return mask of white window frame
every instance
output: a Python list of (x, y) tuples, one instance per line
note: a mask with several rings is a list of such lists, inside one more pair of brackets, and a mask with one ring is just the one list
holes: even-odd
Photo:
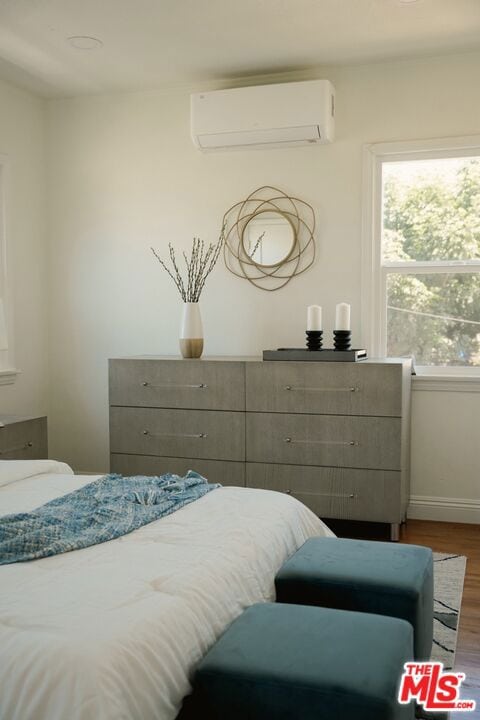
[[(371, 356), (385, 357), (387, 344), (387, 275), (392, 269), (397, 273), (412, 274), (412, 262), (394, 262), (382, 263), (381, 249), (382, 233), (382, 165), (389, 162), (480, 156), (480, 135), (466, 137), (379, 143), (364, 145), (363, 171), (362, 264), (362, 336)], [(440, 380), (463, 380), (463, 386), (458, 385), (456, 389), (469, 391), (480, 390), (480, 368), (456, 366), (445, 367), (437, 366), (416, 366), (418, 376), (436, 381)], [(446, 273), (480, 272), (480, 261), (429, 261), (414, 263), (415, 272)], [(417, 381), (417, 389), (434, 389), (429, 384), (424, 387)], [(442, 388), (438, 383), (436, 389), (452, 389), (447, 386)], [(479, 385), (475, 389), (470, 381)]]
[(15, 369), (14, 358), (13, 317), (12, 304), (13, 291), (11, 274), (8, 269), (7, 226), (8, 191), (10, 184), (10, 170), (8, 156), (0, 154), (0, 297), (3, 301), (8, 340), (8, 349), (0, 352), (0, 385), (13, 384), (19, 371)]

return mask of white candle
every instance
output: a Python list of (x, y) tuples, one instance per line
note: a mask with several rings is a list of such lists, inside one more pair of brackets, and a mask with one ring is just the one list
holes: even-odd
[(318, 331), (322, 330), (322, 310), (321, 306), (316, 305), (312, 305), (307, 307), (307, 331)]
[(350, 331), (350, 305), (346, 303), (340, 303), (336, 305), (336, 311), (335, 330)]

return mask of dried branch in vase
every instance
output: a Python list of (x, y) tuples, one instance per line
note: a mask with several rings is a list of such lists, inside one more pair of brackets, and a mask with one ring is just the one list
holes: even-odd
[(160, 257), (153, 247), (151, 249), (158, 261), (174, 282), (184, 302), (194, 303), (198, 302), (207, 278), (215, 267), (224, 241), (224, 233), (223, 229), (217, 242), (206, 246), (203, 240), (194, 237), (190, 257), (186, 252), (182, 252), (186, 268), (186, 278), (183, 277), (178, 266), (173, 246), (169, 242), (169, 252), (171, 267)]
[(258, 238), (252, 252), (249, 252), (250, 259), (254, 259), (256, 253), (259, 247), (261, 247), (262, 242), (266, 231), (264, 231)]

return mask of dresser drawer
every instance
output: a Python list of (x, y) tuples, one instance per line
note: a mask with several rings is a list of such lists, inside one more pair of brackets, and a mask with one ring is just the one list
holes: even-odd
[(119, 360), (110, 360), (110, 405), (126, 406), (231, 410), (245, 410), (245, 368), (242, 362), (221, 362), (197, 360)]
[(402, 413), (402, 363), (348, 363), (276, 362), (246, 363), (246, 411), (298, 413), (387, 416), (399, 417)]
[(247, 487), (268, 489), (288, 493), (302, 502), (320, 517), (341, 519), (364, 520), (375, 522), (397, 523), (402, 521), (401, 484), (401, 473), (393, 471), (363, 470), (346, 468), (314, 467), (274, 465), (247, 463)]
[(247, 413), (246, 456), (248, 461), (287, 464), (316, 465), (397, 470), (401, 470), (401, 418), (285, 414), (277, 413)]
[(183, 476), (189, 470), (195, 470), (206, 478), (212, 483), (220, 483), (225, 486), (245, 486), (245, 464), (241, 462), (234, 462), (185, 458), (156, 457), (137, 455), (111, 454), (111, 472), (116, 472), (127, 476), (139, 474), (150, 475), (160, 475), (169, 472)]
[(241, 461), (245, 456), (245, 430), (243, 413), (145, 408), (110, 407), (111, 452), (170, 457), (199, 458)]
[(44, 459), (48, 457), (47, 435), (47, 421), (45, 417), (41, 417), (23, 420), (6, 422), (4, 427), (0, 427), (0, 460), (40, 459)]

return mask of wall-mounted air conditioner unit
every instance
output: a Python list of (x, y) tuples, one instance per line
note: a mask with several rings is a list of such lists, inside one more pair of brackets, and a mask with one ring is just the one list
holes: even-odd
[(335, 96), (332, 84), (327, 80), (307, 81), (248, 87), (191, 94), (191, 129), (193, 142), (200, 149), (206, 151), (242, 148), (261, 148), (330, 143), (334, 137)]

